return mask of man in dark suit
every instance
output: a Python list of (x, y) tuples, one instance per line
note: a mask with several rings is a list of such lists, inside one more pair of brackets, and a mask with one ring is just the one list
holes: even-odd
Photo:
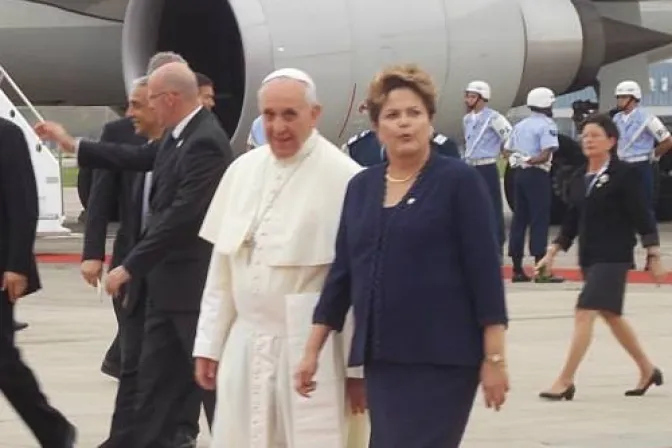
[(41, 286), (33, 249), (36, 235), (38, 215), (38, 203), (37, 188), (28, 145), (21, 129), (10, 121), (0, 118), (0, 273), (2, 277), (2, 287), (0, 293), (0, 390), (28, 426), (43, 447), (66, 448), (74, 447), (76, 430), (56, 409), (51, 406), (41, 391), (34, 374), (22, 361), (14, 338), (14, 304), (21, 298), (39, 290)]
[(215, 97), (214, 82), (206, 74), (196, 72), (195, 75), (196, 75), (201, 103), (207, 110), (211, 111), (215, 107), (216, 103)]
[(158, 445), (171, 437), (185, 412), (196, 425), (200, 411), (200, 402), (192, 399), (205, 393), (194, 383), (192, 353), (201, 298), (212, 247), (197, 235), (211, 199), (224, 172), (234, 158), (227, 136), (213, 115), (203, 108), (200, 103), (195, 75), (184, 63), (170, 63), (153, 72), (149, 80), (149, 97), (151, 106), (169, 131), (158, 144), (151, 144), (139, 148), (99, 143), (77, 142), (55, 123), (40, 123), (36, 128), (41, 137), (59, 142), (66, 152), (78, 150), (79, 165), (101, 168), (152, 171), (149, 215), (144, 218), (148, 226), (139, 241), (119, 266), (108, 273), (105, 290), (116, 296), (122, 286), (132, 279), (146, 277), (148, 293), (143, 345), (138, 377), (138, 397), (134, 424), (114, 446), (141, 448)]
[[(128, 216), (133, 207), (131, 192), (138, 173), (106, 170), (94, 170), (86, 221), (81, 270), (82, 275), (87, 282), (95, 287), (102, 277), (108, 224), (114, 215), (118, 215), (120, 225), (114, 240), (112, 258), (110, 268), (116, 267), (131, 249), (126, 238), (129, 231)], [(142, 116), (134, 118), (138, 113), (138, 97), (134, 98), (132, 92), (126, 117), (107, 123), (104, 127), (100, 141), (139, 145), (145, 143), (147, 139), (134, 129), (134, 121), (142, 123)], [(106, 353), (101, 368), (102, 372), (118, 379), (120, 374), (121, 360), (118, 331)], [(118, 325), (120, 321), (121, 301), (112, 301)]]

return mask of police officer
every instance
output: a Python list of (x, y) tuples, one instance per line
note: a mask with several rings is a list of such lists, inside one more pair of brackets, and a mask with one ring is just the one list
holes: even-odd
[(254, 120), (248, 137), (247, 144), (247, 150), (249, 150), (266, 144), (265, 130), (263, 124), (263, 116), (260, 115)]
[(640, 105), (642, 94), (640, 86), (635, 81), (624, 81), (617, 85), (615, 92), (618, 111), (613, 118), (619, 130), (620, 136), (618, 144), (618, 157), (623, 161), (630, 163), (640, 171), (649, 203), (652, 213), (654, 208), (653, 200), (654, 184), (653, 170), (651, 162), (657, 160), (665, 153), (672, 148), (672, 137), (669, 131), (657, 117), (648, 113)]
[[(374, 131), (366, 130), (353, 136), (343, 145), (341, 149), (360, 165), (366, 167), (382, 163), (386, 160), (386, 156), (385, 149), (378, 140)], [(439, 154), (450, 157), (460, 158), (460, 154), (456, 143), (452, 140), (443, 134), (436, 132), (431, 128), (429, 137), (431, 141), (432, 148)], [(358, 109), (360, 113), (366, 113), (366, 104), (361, 104)]]
[[(553, 91), (543, 86), (529, 91), (526, 103), (532, 114), (515, 125), (510, 138), (505, 146), (510, 155), (509, 162), (514, 171), (514, 210), (509, 239), (509, 254), (513, 263), (513, 282), (528, 282), (532, 280), (524, 272), (522, 264), (526, 229), (530, 227), (529, 252), (535, 259), (535, 263), (542, 259), (546, 251), (550, 219), (551, 195), (551, 183), (550, 172), (553, 152), (557, 150), (559, 146), (557, 126), (552, 119), (552, 107), (555, 101), (555, 95)], [(535, 282), (558, 283), (564, 280), (542, 271), (535, 277)]]
[(502, 197), (499, 173), (497, 162), (505, 143), (510, 137), (512, 128), (508, 120), (496, 111), (488, 107), (487, 104), (491, 96), (491, 88), (485, 81), (471, 81), (465, 89), (465, 104), (468, 112), (463, 119), (463, 128), (465, 139), (465, 148), (464, 159), (466, 163), (475, 167), (485, 181), (492, 200), (497, 226), (497, 237), (502, 253), (505, 240), (505, 235)]
[[(620, 134), (617, 153), (619, 159), (631, 164), (640, 172), (640, 177), (643, 184), (651, 215), (655, 221), (654, 188), (654, 174), (652, 162), (656, 161), (672, 147), (672, 137), (669, 131), (657, 117), (648, 113), (640, 105), (642, 94), (639, 84), (633, 81), (623, 81), (616, 86), (615, 93), (618, 111), (613, 117)], [(645, 269), (649, 268), (647, 263)]]

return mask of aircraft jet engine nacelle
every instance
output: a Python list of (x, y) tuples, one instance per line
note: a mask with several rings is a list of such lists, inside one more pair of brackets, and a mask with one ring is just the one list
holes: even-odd
[(129, 0), (123, 31), (123, 57), (125, 82), (128, 87), (133, 79), (144, 74), (150, 55), (159, 50), (173, 50), (183, 55), (195, 70), (208, 74), (213, 79), (220, 94), (216, 111), (233, 140), (235, 150), (242, 150), (252, 121), (258, 114), (256, 92), (263, 78), (276, 68), (295, 67), (307, 71), (315, 79), (321, 101), (326, 107), (319, 127), (326, 137), (339, 143), (358, 130), (368, 127), (367, 118), (357, 113), (357, 104), (365, 98), (368, 85), (374, 74), (387, 64), (416, 63), (431, 73), (440, 92), (436, 128), (453, 135), (460, 134), (463, 88), (473, 79), (487, 80), (493, 88), (492, 107), (504, 111), (523, 102), (528, 90), (544, 85), (559, 93), (579, 89), (593, 83), (602, 65), (672, 42), (668, 35), (602, 17), (590, 0), (426, 0), (415, 2), (404, 0)]

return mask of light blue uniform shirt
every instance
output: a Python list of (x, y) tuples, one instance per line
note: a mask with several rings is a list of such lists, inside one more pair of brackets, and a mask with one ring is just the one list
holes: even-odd
[(266, 144), (266, 140), (264, 128), (263, 123), (263, 116), (258, 116), (254, 121), (251, 127), (250, 133), (248, 139), (248, 144), (253, 148), (255, 148)]
[[(522, 120), (514, 126), (511, 136), (505, 147), (513, 152), (517, 152), (527, 157), (535, 157), (540, 155), (544, 149), (548, 149), (557, 150), (559, 146), (558, 133), (558, 129), (556, 123), (549, 117), (543, 114), (534, 111), (530, 116)], [(534, 166), (548, 171), (550, 170), (552, 155), (548, 162), (542, 165)]]
[(463, 121), (463, 128), (465, 139), (465, 149), (464, 158), (468, 161), (498, 158), (502, 144), (506, 142), (510, 137), (513, 128), (506, 118), (496, 111), (486, 107), (478, 113), (470, 113), (464, 116)]
[(650, 114), (640, 107), (636, 107), (628, 115), (623, 112), (618, 112), (613, 119), (619, 129), (618, 156), (621, 160), (633, 162), (648, 161), (656, 144), (670, 137), (670, 133), (660, 120), (655, 116)]

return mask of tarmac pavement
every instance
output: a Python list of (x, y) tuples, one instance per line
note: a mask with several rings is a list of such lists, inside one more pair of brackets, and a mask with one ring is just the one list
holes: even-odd
[[(580, 284), (568, 283), (560, 285), (508, 285), (508, 304), (512, 320), (508, 335), (508, 356), (512, 389), (506, 406), (499, 414), (484, 408), (481, 397), (477, 398), (463, 447), (468, 448), (525, 448), (548, 447), (584, 448), (657, 448), (672, 447), (672, 385), (651, 389), (645, 397), (624, 397), (622, 392), (634, 386), (637, 380), (636, 368), (601, 323), (597, 324), (595, 343), (582, 367), (577, 384), (577, 394), (573, 402), (544, 402), (537, 398), (537, 393), (552, 383), (564, 359), (572, 326), (572, 310)], [(94, 289), (85, 285), (79, 276), (78, 266), (70, 264), (42, 264), (40, 268), (44, 286), (42, 291), (23, 300), (18, 306), (17, 317), (31, 326), (17, 335), (25, 359), (37, 374), (49, 399), (78, 426), (80, 434), (78, 446), (90, 448), (102, 442), (108, 431), (115, 390), (115, 382), (99, 372), (102, 357), (115, 331), (115, 322), (109, 298), (99, 299)], [(672, 375), (672, 341), (670, 286), (633, 285), (628, 288), (627, 311), (646, 349), (663, 372)], [(0, 398), (0, 448), (25, 448), (38, 446), (28, 431), (4, 401)], [(202, 421), (201, 447), (209, 446), (207, 425)]]
[[(508, 336), (508, 358), (512, 389), (504, 409), (498, 413), (485, 409), (479, 394), (462, 447), (469, 448), (526, 448), (549, 447), (578, 448), (672, 448), (672, 385), (654, 388), (644, 397), (623, 397), (624, 391), (635, 386), (638, 376), (636, 367), (614, 340), (605, 325), (598, 323), (593, 346), (582, 366), (577, 382), (577, 394), (573, 402), (543, 402), (536, 395), (552, 383), (564, 360), (572, 328), (572, 312), (581, 283), (572, 282), (556, 285), (512, 285), (507, 282), (507, 297), (511, 320)], [(103, 441), (108, 431), (115, 390), (115, 382), (99, 372), (102, 357), (115, 332), (115, 321), (109, 297), (98, 298), (96, 292), (81, 281), (77, 264), (41, 263), (40, 268), (44, 286), (42, 291), (23, 300), (17, 307), (17, 318), (31, 325), (17, 336), (25, 359), (37, 374), (50, 400), (79, 426), (79, 447), (93, 447)], [(665, 374), (672, 375), (672, 286), (628, 285), (626, 311), (646, 350)], [(10, 407), (0, 398), (0, 448), (36, 447), (38, 445)], [(37, 253), (79, 253), (81, 246), (81, 234), (68, 237), (42, 239), (37, 242)], [(672, 226), (661, 225), (665, 261), (672, 268)], [(558, 259), (558, 266), (576, 267), (574, 251)], [(202, 435), (199, 447), (207, 447), (209, 439), (207, 427), (202, 418)], [(70, 204), (69, 217), (77, 215)]]

